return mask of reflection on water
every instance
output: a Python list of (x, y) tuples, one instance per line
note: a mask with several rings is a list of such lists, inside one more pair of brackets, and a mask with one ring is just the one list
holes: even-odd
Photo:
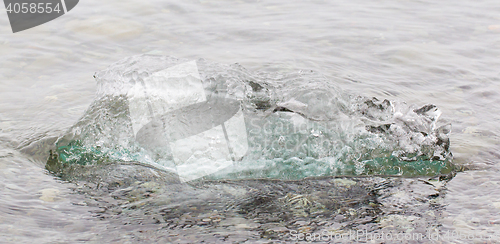
[(352, 231), (374, 234), (381, 233), (403, 233), (425, 235), (429, 232), (437, 232), (436, 222), (442, 211), (445, 194), (444, 187), (446, 178), (426, 180), (406, 178), (356, 177), (325, 178), (294, 181), (270, 180), (244, 180), (198, 181), (187, 184), (178, 182), (156, 170), (135, 165), (114, 165), (83, 168), (66, 175), (64, 179), (76, 183), (75, 191), (87, 198), (76, 204), (99, 209), (93, 211), (94, 216), (126, 231), (130, 239), (137, 241), (157, 240), (173, 242), (183, 241), (194, 242), (206, 241), (213, 242), (225, 241), (236, 242), (266, 239), (287, 241), (295, 237), (292, 233), (315, 234), (327, 232), (331, 235), (345, 235)]
[[(319, 1), (296, 3), (280, 1), (255, 2), (249, 1), (191, 1), (180, 3), (157, 1), (144, 2), (84, 1), (63, 17), (27, 31), (12, 34), (5, 15), (1, 18), (0, 61), (0, 189), (0, 238), (6, 242), (147, 242), (164, 241), (179, 242), (220, 241), (239, 242), (271, 239), (284, 242), (295, 233), (314, 233), (324, 230), (343, 234), (351, 230), (365, 230), (369, 233), (394, 232), (423, 233), (427, 231), (455, 231), (467, 235), (484, 236), (495, 234), (499, 226), (498, 213), (500, 196), (498, 166), (499, 73), (500, 21), (496, 1), (461, 1), (452, 4), (426, 1), (412, 2), (344, 2), (334, 3)], [(326, 178), (287, 182), (277, 181), (210, 181), (188, 185), (165, 183), (159, 172), (138, 166), (111, 165), (106, 168), (84, 168), (74, 176), (58, 180), (43, 170), (51, 138), (58, 137), (79, 119), (93, 99), (96, 87), (91, 74), (118, 60), (141, 53), (161, 54), (193, 59), (203, 57), (218, 63), (239, 63), (250, 70), (285, 73), (316, 70), (348, 93), (420, 105), (435, 104), (443, 111), (443, 123), (453, 124), (450, 147), (455, 162), (470, 170), (460, 172), (452, 179), (364, 178)], [(44, 153), (34, 157), (21, 154), (20, 149), (25, 152), (38, 151)], [(456, 238), (442, 242), (470, 243)]]

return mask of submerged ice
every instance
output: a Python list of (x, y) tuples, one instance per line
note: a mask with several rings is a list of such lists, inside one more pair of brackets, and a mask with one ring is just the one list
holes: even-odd
[(344, 93), (327, 79), (313, 72), (300, 72), (285, 74), (251, 72), (238, 65), (224, 65), (211, 63), (205, 60), (187, 61), (165, 56), (140, 55), (124, 59), (95, 74), (98, 85), (96, 98), (79, 121), (64, 135), (56, 141), (57, 149), (46, 167), (52, 171), (60, 171), (73, 165), (99, 165), (113, 163), (131, 163), (144, 165), (170, 172), (182, 181), (190, 181), (198, 179), (236, 179), (251, 178), (298, 179), (309, 177), (348, 175), (398, 175), (407, 176), (447, 174), (453, 170), (449, 148), (450, 125), (439, 125), (440, 110), (435, 105), (426, 105), (419, 108), (400, 102), (370, 98)]

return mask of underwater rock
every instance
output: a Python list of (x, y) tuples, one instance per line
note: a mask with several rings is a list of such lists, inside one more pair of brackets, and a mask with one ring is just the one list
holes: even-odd
[(262, 178), (292, 180), (313, 177), (348, 175), (392, 175), (407, 176), (447, 174), (454, 170), (449, 149), (449, 134), (452, 126), (437, 124), (441, 113), (435, 105), (426, 105), (420, 108), (400, 102), (370, 98), (344, 93), (327, 79), (313, 72), (300, 72), (287, 74), (267, 73), (253, 73), (238, 65), (226, 65), (211, 63), (205, 60), (188, 61), (165, 56), (140, 55), (121, 60), (95, 75), (98, 85), (96, 98), (79, 121), (64, 135), (57, 140), (54, 154), (47, 166), (54, 172), (72, 165), (103, 165), (119, 163), (132, 163), (155, 168), (178, 176), (180, 181), (190, 181), (200, 179), (247, 179)]

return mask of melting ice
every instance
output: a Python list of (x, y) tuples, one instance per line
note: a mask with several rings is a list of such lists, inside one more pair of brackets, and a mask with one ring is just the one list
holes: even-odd
[(256, 178), (287, 179), (341, 175), (396, 175), (409, 176), (446, 174), (453, 170), (448, 136), (452, 126), (439, 124), (440, 111), (434, 104), (417, 107), (400, 102), (370, 98), (344, 93), (329, 80), (313, 72), (277, 73), (253, 73), (238, 65), (225, 65), (212, 63), (202, 59), (190, 61), (164, 56), (140, 55), (121, 60), (95, 75), (98, 85), (96, 98), (79, 121), (63, 136), (57, 140), (57, 149), (46, 167), (53, 171), (60, 171), (73, 165), (96, 165), (112, 163), (131, 163), (145, 165), (169, 172), (181, 181), (190, 181), (200, 179), (241, 179)]

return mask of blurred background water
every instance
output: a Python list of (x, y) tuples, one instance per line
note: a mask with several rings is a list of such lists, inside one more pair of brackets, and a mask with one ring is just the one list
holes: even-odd
[[(495, 1), (461, 1), (449, 2), (421, 1), (306, 1), (300, 2), (278, 1), (187, 1), (183, 2), (151, 1), (88, 1), (82, 1), (69, 13), (55, 20), (29, 30), (12, 34), (5, 11), (0, 11), (0, 71), (0, 243), (101, 241), (122, 243), (147, 241), (194, 242), (204, 240), (244, 242), (263, 239), (288, 240), (279, 232), (287, 232), (277, 225), (269, 226), (241, 216), (226, 217), (226, 232), (199, 224), (171, 227), (162, 220), (158, 226), (141, 229), (144, 212), (161, 209), (160, 200), (155, 200), (156, 207), (144, 207), (126, 214), (117, 209), (128, 209), (119, 203), (112, 203), (114, 198), (93, 189), (99, 189), (90, 181), (81, 185), (60, 181), (45, 171), (43, 160), (25, 156), (17, 149), (41, 139), (58, 136), (74, 124), (93, 100), (96, 87), (92, 74), (123, 58), (142, 53), (170, 55), (187, 59), (202, 58), (224, 64), (238, 63), (250, 70), (261, 72), (295, 72), (299, 70), (313, 70), (326, 76), (347, 92), (370, 97), (400, 101), (418, 105), (435, 104), (443, 111), (442, 121), (452, 123), (451, 148), (455, 162), (466, 168), (443, 187), (433, 186), (431, 190), (439, 189), (439, 210), (434, 209), (430, 198), (418, 199), (418, 192), (427, 191), (423, 184), (415, 189), (408, 185), (421, 184), (420, 180), (387, 180), (398, 186), (386, 188), (388, 198), (379, 201), (383, 213), (374, 223), (356, 223), (371, 230), (422, 225), (469, 234), (491, 234), (500, 229), (499, 150), (498, 138), (500, 74), (500, 4)], [(201, 192), (208, 195), (217, 190), (229, 192), (227, 184), (214, 185)], [(205, 199), (187, 189), (181, 199)], [(306, 218), (296, 229), (310, 226), (312, 220)], [(253, 190), (236, 184), (239, 193)], [(328, 228), (340, 228), (333, 219)], [(181, 188), (166, 192), (183, 192)]]

